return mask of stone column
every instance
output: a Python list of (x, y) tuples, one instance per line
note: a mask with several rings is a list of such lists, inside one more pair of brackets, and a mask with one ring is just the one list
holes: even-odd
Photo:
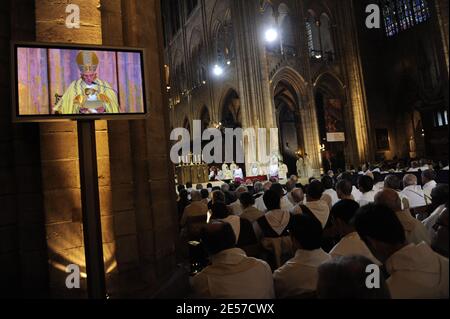
[(35, 27), (34, 22), (34, 0), (18, 0), (16, 1), (3, 1), (0, 10), (0, 93), (2, 97), (0, 104), (0, 186), (0, 266), (3, 275), (0, 279), (1, 292), (0, 298), (48, 298), (47, 257), (47, 250), (45, 241), (44, 214), (42, 206), (39, 146), (39, 126), (35, 124), (11, 124), (12, 103), (11, 96), (11, 89), (15, 84), (10, 79), (10, 40), (19, 41), (30, 41), (34, 40)]
[(445, 0), (435, 0), (435, 9), (437, 16), (438, 20), (439, 30), (441, 34), (443, 49), (444, 49), (445, 59), (448, 74), (449, 70), (449, 19), (448, 15), (449, 11), (449, 1)]
[(143, 1), (133, 0), (122, 1), (123, 33), (124, 45), (142, 47), (146, 48), (146, 82), (148, 90), (148, 97), (147, 102), (150, 113), (147, 120), (130, 122), (130, 135), (135, 193), (134, 198), (136, 210), (136, 225), (139, 250), (141, 277), (149, 287), (147, 291), (151, 293), (172, 276), (176, 268), (177, 218), (175, 207), (176, 198), (175, 193), (174, 169), (169, 157), (169, 111), (163, 76), (163, 43), (162, 24), (160, 12), (160, 1), (154, 0)]
[[(256, 138), (253, 142), (246, 143), (246, 152), (255, 151), (259, 154), (261, 148), (265, 148), (268, 155), (275, 151), (279, 151), (278, 136), (271, 138), (270, 133), (270, 128), (277, 128), (276, 115), (274, 114), (273, 99), (271, 92), (267, 67), (265, 60), (265, 46), (261, 34), (260, 26), (259, 7), (257, 1), (248, 1), (232, 0), (233, 17), (236, 31), (236, 44), (238, 60), (238, 69), (241, 73), (239, 83), (244, 114), (244, 118), (245, 128), (255, 128)], [(258, 128), (266, 128), (265, 145), (262, 145), (263, 139), (259, 139)], [(250, 164), (246, 158), (247, 175), (250, 174)], [(257, 158), (258, 162), (263, 159)]]
[(342, 49), (340, 53), (348, 85), (347, 90), (347, 104), (345, 118), (347, 124), (352, 126), (347, 137), (350, 153), (351, 162), (356, 166), (366, 161), (371, 161), (374, 159), (373, 148), (374, 144), (371, 140), (368, 109), (364, 83), (356, 25), (354, 14), (353, 0), (342, 0), (342, 5), (336, 6), (337, 10), (337, 28), (340, 36)]

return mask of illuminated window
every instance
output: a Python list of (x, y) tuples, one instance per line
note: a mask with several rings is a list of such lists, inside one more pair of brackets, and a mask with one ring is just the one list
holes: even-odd
[(387, 35), (388, 36), (392, 36), (396, 35), (399, 31), (396, 15), (395, 3), (391, 1), (386, 1), (384, 6), (383, 7), (383, 14), (384, 18), (385, 28)]
[(422, 0), (414, 0), (412, 1), (413, 5), (413, 10), (415, 19), (415, 23), (418, 24), (426, 21), (431, 17), (430, 12), (427, 4), (426, 1)]
[(307, 38), (308, 48), (311, 56), (315, 55), (314, 54), (314, 46), (312, 30), (311, 24), (308, 20), (308, 22), (306, 22), (306, 28)]
[(448, 115), (447, 110), (443, 111), (433, 112), (433, 121), (434, 127), (438, 128), (439, 127), (443, 127), (448, 126)]
[(400, 25), (400, 29), (402, 30), (406, 30), (414, 26), (414, 17), (413, 17), (411, 5), (410, 0), (397, 0), (398, 20)]
[(385, 27), (386, 35), (390, 37), (395, 35), (402, 31), (406, 30), (426, 21), (430, 18), (430, 11), (426, 0), (381, 0), (383, 9), (383, 18)]

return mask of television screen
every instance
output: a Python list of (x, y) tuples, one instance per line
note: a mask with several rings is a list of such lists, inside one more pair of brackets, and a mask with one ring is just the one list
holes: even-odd
[(125, 115), (146, 116), (146, 101), (145, 94), (143, 49), (126, 49), (78, 46), (74, 47), (51, 45), (27, 44), (14, 44), (15, 70), (14, 75), (16, 80), (15, 95), (15, 119), (19, 121), (34, 120), (83, 119), (90, 118), (115, 119)]

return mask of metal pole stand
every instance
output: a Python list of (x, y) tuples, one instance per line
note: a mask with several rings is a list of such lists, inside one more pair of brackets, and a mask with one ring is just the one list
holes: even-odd
[(95, 120), (77, 121), (78, 131), (78, 137), (79, 159), (83, 225), (87, 280), (88, 296), (89, 299), (106, 299), (106, 291), (103, 252), (101, 224), (99, 196), (96, 145), (95, 124)]

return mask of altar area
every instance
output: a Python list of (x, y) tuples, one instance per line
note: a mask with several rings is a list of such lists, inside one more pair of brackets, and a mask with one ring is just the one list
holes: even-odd
[(187, 182), (191, 182), (193, 184), (205, 184), (209, 182), (209, 170), (208, 165), (204, 164), (196, 164), (190, 163), (192, 164), (183, 164), (176, 167), (177, 183), (185, 185)]

